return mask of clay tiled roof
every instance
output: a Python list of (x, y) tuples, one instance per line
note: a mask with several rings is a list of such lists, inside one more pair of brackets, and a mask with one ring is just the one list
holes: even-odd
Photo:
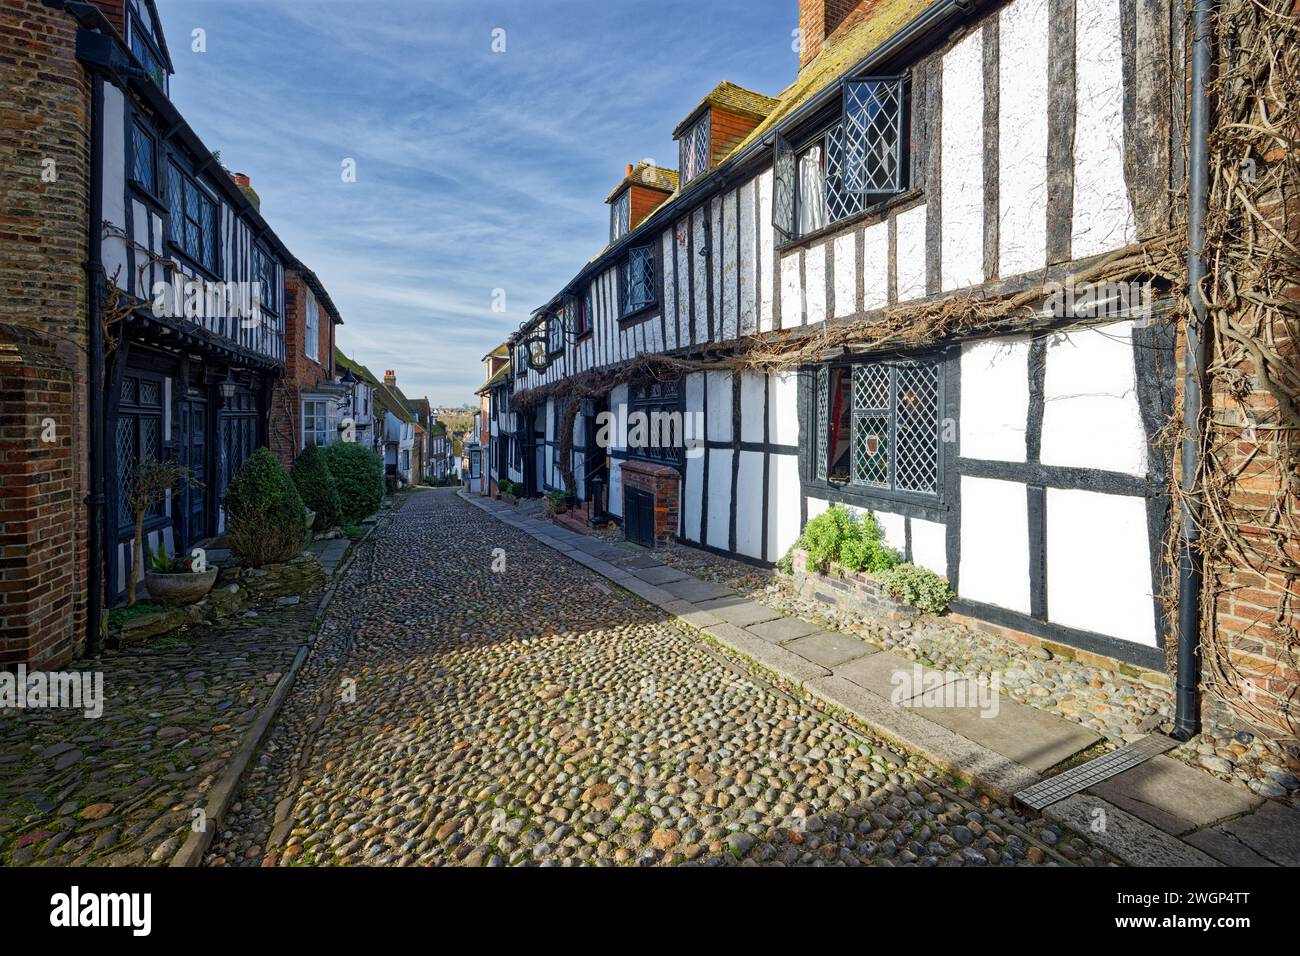
[(678, 185), (678, 171), (642, 161), (635, 165), (630, 175), (626, 176), (606, 197), (605, 202), (609, 202), (626, 186), (633, 183), (665, 191), (670, 193), (676, 190)]
[(741, 115), (763, 119), (778, 105), (779, 100), (724, 80), (708, 94), (673, 131), (673, 139), (678, 138), (695, 120), (704, 108), (711, 106)]

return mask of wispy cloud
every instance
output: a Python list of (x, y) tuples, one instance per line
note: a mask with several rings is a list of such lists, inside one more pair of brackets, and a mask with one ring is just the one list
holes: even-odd
[[(232, 169), (248, 173), (262, 198), (264, 214), (288, 246), (321, 277), (344, 316), (339, 344), (371, 368), (394, 368), (407, 395), (428, 395), (435, 404), (468, 402), (483, 376), (479, 359), (573, 276), (607, 239), (605, 196), (628, 162), (647, 157), (675, 166), (671, 129), (722, 78), (774, 94), (794, 77), (790, 32), (796, 21), (795, 0), (661, 0), (653, 5), (603, 0), (405, 0), (360, 4), (338, 0), (159, 0), (176, 70), (171, 95), (192, 126)], [(493, 289), (506, 289), (506, 313), (491, 311)], [(358, 181), (344, 183), (341, 163), (355, 160)], [(506, 52), (492, 52), (493, 30), (505, 29)], [(192, 52), (194, 29), (204, 29), (207, 52)]]

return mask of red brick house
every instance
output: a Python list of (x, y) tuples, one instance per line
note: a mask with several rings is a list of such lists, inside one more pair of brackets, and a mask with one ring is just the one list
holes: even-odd
[(314, 272), (299, 262), (286, 270), (285, 297), (286, 356), (283, 376), (275, 388), (270, 414), (270, 447), (287, 467), (308, 444), (327, 445), (338, 439), (339, 409), (348, 394), (347, 386), (335, 381), (335, 329), (342, 321), (337, 308)]

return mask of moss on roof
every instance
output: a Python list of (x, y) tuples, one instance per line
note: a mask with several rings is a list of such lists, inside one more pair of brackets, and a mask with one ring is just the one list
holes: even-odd
[(345, 355), (336, 345), (334, 351), (336, 366), (351, 371), (358, 377), (373, 385), (378, 384), (376, 377), (363, 365)]
[(673, 131), (673, 138), (677, 140), (694, 121), (705, 107), (712, 106), (735, 113), (760, 119), (766, 117), (779, 103), (778, 99), (740, 86), (729, 81), (722, 81), (702, 100)]
[(658, 166), (645, 161), (636, 163), (631, 173), (622, 180), (606, 197), (605, 202), (609, 203), (621, 191), (630, 184), (635, 184), (672, 193), (678, 188), (678, 170)]

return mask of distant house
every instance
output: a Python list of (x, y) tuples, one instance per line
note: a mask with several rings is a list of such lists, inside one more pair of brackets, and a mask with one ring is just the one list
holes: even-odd
[(374, 405), (374, 391), (379, 382), (365, 366), (351, 359), (336, 347), (334, 353), (336, 381), (347, 389), (338, 408), (340, 424), (345, 435), (350, 429), (351, 439), (377, 452), (382, 452), (381, 428), (377, 430)]
[(418, 423), (405, 398), (397, 387), (395, 370), (385, 370), (384, 381), (375, 385), (376, 416), (382, 409), (382, 451), (386, 475), (392, 476), (398, 484), (413, 484), (416, 479), (415, 465), (416, 461), (415, 451)]
[(285, 272), (285, 296), (286, 354), (285, 373), (272, 394), (269, 428), (269, 446), (287, 467), (308, 445), (324, 446), (339, 440), (342, 408), (349, 396), (348, 386), (335, 380), (335, 326), (343, 323), (338, 311), (315, 273), (300, 263), (296, 263)]

